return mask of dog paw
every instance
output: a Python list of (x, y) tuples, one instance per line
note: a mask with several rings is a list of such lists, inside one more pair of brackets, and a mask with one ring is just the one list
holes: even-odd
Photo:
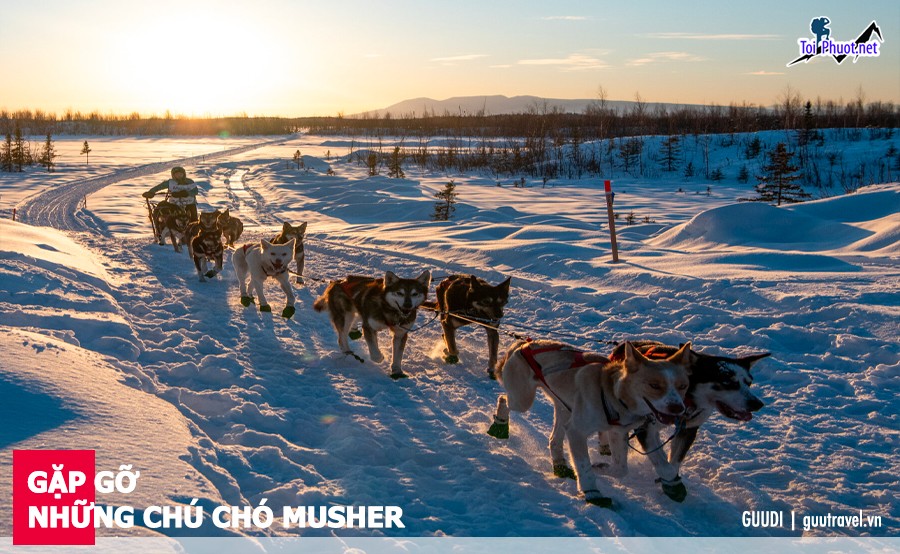
[(304, 282), (303, 278), (298, 276), (296, 279), (296, 284), (299, 285), (303, 285), (304, 283)]
[(576, 475), (573, 469), (564, 464), (554, 464), (552, 469), (555, 477), (561, 478), (576, 479)]
[(408, 378), (409, 376), (401, 371), (397, 371), (390, 374), (391, 379), (396, 380)]
[(254, 298), (251, 296), (241, 296), (240, 301), (241, 304), (245, 307), (247, 307), (254, 303)]
[(598, 447), (599, 454), (603, 456), (611, 456), (612, 454), (610, 447), (608, 444), (600, 444)]
[(497, 380), (497, 378), (494, 370), (488, 367), (487, 374), (490, 380)]
[(295, 307), (293, 306), (289, 306), (285, 307), (281, 315), (285, 318), (290, 319), (295, 313)]
[(611, 498), (602, 495), (599, 491), (593, 490), (583, 491), (584, 496), (587, 503), (597, 506), (611, 509), (613, 506), (613, 502)]
[(357, 340), (361, 338), (362, 337), (362, 333), (361, 331), (357, 329), (353, 329), (348, 333), (348, 337), (352, 340)]
[(448, 364), (458, 364), (459, 360), (458, 355), (450, 354), (446, 354), (444, 358), (444, 362)]
[(207, 282), (207, 280), (205, 276), (201, 275), (199, 278), (199, 282)]
[(272, 311), (271, 306), (267, 304), (262, 304), (264, 305), (260, 305), (259, 310), (260, 312), (264, 312), (271, 313)]
[(381, 352), (377, 352), (373, 353), (370, 352), (370, 360), (374, 363), (380, 363), (384, 361), (384, 357), (382, 353)]
[(680, 477), (681, 476), (676, 476), (676, 478), (672, 480), (668, 480), (660, 478), (656, 479), (661, 485), (663, 492), (671, 499), (680, 503), (684, 501), (687, 495), (687, 490)]
[(217, 271), (215, 270), (210, 270), (206, 272), (205, 276), (209, 278), (212, 278), (216, 276), (217, 275)]

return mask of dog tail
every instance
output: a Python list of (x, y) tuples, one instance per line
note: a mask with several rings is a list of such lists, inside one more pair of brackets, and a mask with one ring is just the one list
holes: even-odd
[(321, 312), (327, 310), (327, 300), (324, 294), (314, 302), (313, 307), (316, 312)]

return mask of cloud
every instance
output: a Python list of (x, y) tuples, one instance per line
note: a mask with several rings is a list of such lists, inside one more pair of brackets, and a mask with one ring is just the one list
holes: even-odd
[(780, 35), (764, 34), (707, 34), (679, 32), (664, 32), (660, 33), (651, 33), (643, 35), (650, 38), (665, 39), (702, 40), (771, 40), (780, 38)]
[(516, 63), (520, 65), (532, 65), (557, 66), (566, 71), (581, 71), (608, 68), (609, 64), (598, 58), (586, 54), (574, 53), (565, 58), (549, 58), (520, 60)]
[(464, 61), (471, 61), (473, 60), (487, 57), (487, 54), (467, 54), (465, 55), (450, 56), (446, 57), (433, 58), (429, 61), (433, 62), (444, 63), (452, 63)]
[(635, 67), (647, 65), (654, 63), (671, 61), (678, 62), (694, 62), (705, 61), (706, 58), (685, 52), (668, 51), (666, 52), (659, 52), (651, 53), (644, 57), (628, 60), (625, 65)]
[(761, 70), (762, 71), (759, 71), (747, 73), (748, 75), (759, 76), (765, 76), (784, 75), (784, 73), (782, 72), (769, 72)]

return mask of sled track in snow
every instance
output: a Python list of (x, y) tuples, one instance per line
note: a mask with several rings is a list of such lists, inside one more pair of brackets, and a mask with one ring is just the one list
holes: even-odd
[(20, 220), (30, 225), (51, 227), (66, 231), (96, 232), (99, 227), (92, 216), (80, 206), (86, 196), (114, 183), (130, 179), (134, 179), (162, 172), (175, 165), (189, 165), (193, 163), (227, 157), (286, 140), (283, 136), (275, 140), (252, 144), (212, 153), (162, 162), (157, 162), (117, 171), (98, 177), (74, 181), (46, 191), (27, 200), (18, 209)]

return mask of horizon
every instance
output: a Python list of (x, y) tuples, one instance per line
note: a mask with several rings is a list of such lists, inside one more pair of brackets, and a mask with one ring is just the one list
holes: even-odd
[[(0, 29), (6, 38), (0, 46), (0, 56), (10, 75), (0, 105), (5, 111), (38, 110), (59, 115), (67, 112), (214, 117), (310, 117), (364, 114), (415, 98), (447, 99), (456, 97), (529, 96), (555, 100), (597, 100), (603, 90), (606, 100), (680, 104), (773, 106), (789, 91), (807, 100), (882, 102), (900, 103), (900, 49), (896, 41), (900, 7), (884, 0), (868, 3), (863, 11), (837, 2), (818, 3), (815, 8), (775, 3), (722, 7), (708, 1), (687, 8), (658, 2), (629, 7), (566, 1), (549, 6), (535, 2), (479, 4), (465, 0), (450, 13), (407, 0), (396, 2), (387, 9), (358, 2), (298, 4), (282, 0), (266, 0), (249, 9), (204, 0), (143, 2), (121, 5), (105, 0), (95, 0), (87, 6), (52, 0), (49, 6), (7, 6)], [(830, 18), (831, 40), (851, 41), (874, 20), (883, 35), (878, 56), (836, 61), (819, 58), (787, 68), (798, 55), (798, 40), (812, 40), (810, 21), (823, 15)], [(31, 42), (40, 48), (22, 48)]]

